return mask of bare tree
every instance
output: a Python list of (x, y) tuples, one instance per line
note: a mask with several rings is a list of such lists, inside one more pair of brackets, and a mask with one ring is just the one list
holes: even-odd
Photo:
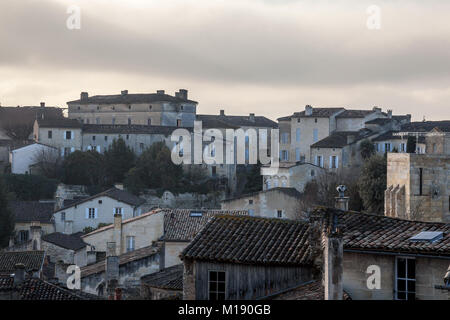
[(36, 153), (33, 160), (35, 161), (36, 165), (35, 165), (41, 174), (49, 178), (55, 179), (61, 177), (63, 164), (63, 159), (59, 153), (57, 149), (49, 148), (44, 148)]

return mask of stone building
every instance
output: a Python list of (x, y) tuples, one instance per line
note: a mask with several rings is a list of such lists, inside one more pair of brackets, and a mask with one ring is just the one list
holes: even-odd
[(114, 187), (105, 191), (90, 197), (75, 201), (71, 201), (67, 206), (61, 207), (55, 210), (54, 217), (56, 232), (60, 232), (70, 234), (82, 231), (87, 227), (97, 229), (99, 224), (113, 224), (115, 214), (121, 214), (123, 218), (127, 219), (138, 216), (142, 214), (142, 207), (146, 201), (126, 191)]
[(39, 164), (51, 158), (59, 156), (59, 152), (57, 148), (39, 143), (33, 143), (28, 145), (16, 148), (12, 148), (9, 154), (9, 162), (11, 166), (11, 174), (40, 174)]
[(404, 218), (414, 220), (441, 222), (450, 222), (450, 156), (445, 154), (420, 154), (398, 153), (388, 153), (387, 162), (387, 188), (385, 192), (385, 216)]
[(261, 174), (263, 177), (263, 190), (268, 190), (272, 188), (282, 187), (293, 188), (302, 193), (307, 183), (313, 180), (323, 172), (323, 168), (321, 166), (303, 162), (292, 163), (284, 162), (280, 162), (279, 167), (276, 174), (273, 173), (273, 169), (267, 166), (261, 166)]
[(129, 125), (148, 125), (182, 127), (193, 127), (196, 113), (197, 102), (188, 99), (188, 90), (181, 89), (173, 96), (166, 94), (164, 90), (159, 90), (155, 93), (141, 94), (132, 94), (125, 90), (121, 91), (121, 94), (115, 95), (101, 95), (91, 96), (86, 92), (82, 92), (79, 100), (76, 100), (67, 102), (68, 108), (68, 115), (70, 119), (77, 119), (81, 122), (86, 124)]
[(148, 300), (181, 300), (183, 291), (183, 264), (179, 264), (174, 266), (166, 268), (158, 272), (141, 277), (141, 298)]
[(278, 187), (237, 197), (223, 200), (221, 203), (221, 210), (246, 210), (250, 216), (254, 216), (272, 218), (280, 218), (295, 219), (299, 218), (300, 209), (299, 204), (301, 193), (294, 188)]

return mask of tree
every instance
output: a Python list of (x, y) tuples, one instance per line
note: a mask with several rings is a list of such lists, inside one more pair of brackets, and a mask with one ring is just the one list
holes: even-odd
[(360, 196), (361, 196), (365, 210), (371, 213), (383, 214), (384, 210), (384, 193), (386, 188), (387, 164), (386, 157), (375, 155), (366, 161), (362, 169), (358, 183)]
[(61, 179), (63, 170), (63, 160), (64, 160), (56, 149), (43, 149), (35, 155), (33, 160), (36, 162), (36, 166), (41, 174), (46, 177), (52, 179)]
[(412, 136), (408, 136), (407, 143), (406, 152), (409, 153), (415, 153), (416, 151), (416, 138)]
[(261, 191), (263, 183), (261, 173), (261, 165), (258, 161), (258, 164), (251, 165), (250, 169), (247, 173), (245, 179), (246, 177), (246, 182), (244, 188), (243, 193), (250, 193), (254, 192)]
[(360, 144), (359, 149), (360, 147), (360, 152), (363, 159), (367, 159), (371, 157), (375, 152), (374, 144), (367, 139), (364, 139)]
[(16, 199), (24, 201), (36, 201), (42, 199), (52, 199), (57, 188), (58, 181), (54, 179), (49, 179), (43, 176), (36, 175), (22, 174), (6, 174), (2, 176), (6, 187), (7, 192), (9, 193)]
[(122, 137), (117, 138), (119, 139), (114, 139), (107, 151), (105, 151), (104, 156), (106, 173), (108, 177), (108, 180), (112, 183), (119, 182), (123, 182), (126, 174), (135, 164), (135, 155), (133, 151), (126, 144)]
[(66, 157), (63, 164), (64, 172), (63, 180), (65, 184), (86, 185), (105, 185), (105, 171), (103, 157), (102, 155), (95, 151), (75, 151)]
[(183, 172), (181, 165), (174, 164), (171, 159), (171, 152), (164, 142), (157, 142), (143, 152), (136, 162), (136, 167), (130, 170), (126, 176), (124, 183), (127, 189), (135, 193), (137, 193), (144, 188), (156, 189), (159, 188), (167, 190), (173, 190), (181, 180)]
[(10, 237), (13, 235), (14, 229), (14, 218), (8, 205), (7, 192), (2, 178), (0, 176), (0, 248), (4, 248), (4, 247), (8, 246)]

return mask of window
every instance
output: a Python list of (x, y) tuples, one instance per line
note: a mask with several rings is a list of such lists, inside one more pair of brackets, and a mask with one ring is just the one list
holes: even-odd
[(317, 123), (317, 118), (315, 118), (315, 123)]
[(72, 131), (65, 131), (65, 140), (72, 140)]
[(297, 118), (297, 123), (300, 123), (300, 118)]
[(112, 124), (114, 125), (116, 120), (114, 116), (112, 119)]
[(406, 152), (406, 143), (400, 143), (400, 151), (402, 152)]
[(114, 208), (114, 214), (118, 214), (122, 215), (123, 213), (123, 208), (119, 207), (115, 207), (117, 208)]
[(391, 144), (389, 143), (385, 143), (384, 146), (384, 152), (391, 152)]
[(129, 134), (126, 135), (126, 140), (129, 140)]
[(96, 124), (100, 124), (100, 118), (96, 118)]
[(127, 122), (129, 126), (130, 124), (131, 126), (131, 118), (128, 118)]
[(249, 216), (254, 216), (254, 209), (250, 209), (248, 210)]
[(281, 136), (281, 141), (283, 144), (287, 144), (289, 139), (289, 136), (287, 132), (283, 132)]
[(315, 165), (320, 166), (318, 167), (323, 167), (323, 157), (321, 155), (317, 155), (315, 159)]
[(330, 168), (338, 168), (338, 157), (336, 156), (330, 156)]
[(315, 170), (311, 170), (310, 174), (312, 178), (313, 177), (315, 176)]
[(128, 105), (128, 109), (131, 110), (131, 105)]
[(222, 271), (209, 271), (208, 289), (209, 293), (209, 300), (225, 300), (226, 278), (226, 272)]
[(52, 139), (52, 132), (50, 129), (48, 132), (48, 139)]
[(296, 141), (299, 142), (300, 142), (301, 135), (300, 132), (301, 134), (300, 128), (297, 128), (296, 131)]
[(416, 281), (415, 276), (415, 259), (409, 258), (404, 258), (396, 257), (396, 284), (395, 282), (396, 289), (396, 299), (401, 300), (415, 300), (415, 285)]
[(289, 159), (289, 155), (288, 150), (282, 150), (279, 152), (281, 152), (280, 156), (281, 160), (286, 161), (290, 160)]
[(90, 219), (96, 219), (97, 215), (97, 211), (96, 208), (88, 208), (87, 211), (87, 218)]
[(282, 210), (277, 210), (277, 218), (282, 218), (283, 216)]
[(66, 215), (65, 212), (62, 212), (61, 215), (61, 220), (63, 223), (66, 219)]
[(108, 141), (108, 136), (104, 136), (104, 141)]
[(148, 124), (150, 127), (152, 120), (151, 122), (151, 118), (148, 118), (147, 122), (147, 126)]
[(181, 119), (177, 119), (177, 127), (181, 127), (182, 123), (182, 120)]
[(127, 248), (127, 252), (134, 251), (135, 249), (135, 237), (133, 236), (127, 236), (126, 238)]
[(250, 205), (254, 204), (253, 203), (253, 199), (250, 199), (249, 202)]
[(267, 180), (266, 184), (267, 188), (267, 189), (271, 189), (271, 184), (270, 180)]
[(29, 240), (29, 231), (27, 230), (22, 230), (20, 231), (19, 231), (18, 235), (18, 239), (19, 243), (25, 242)]
[(94, 136), (96, 135), (92, 136), (92, 140), (95, 141), (96, 140), (96, 136)]
[(87, 117), (85, 121), (87, 123), (85, 124), (90, 124), (90, 121)]
[(215, 177), (216, 177), (217, 171), (217, 170), (216, 166), (212, 166), (212, 176)]
[(318, 140), (318, 129), (316, 128), (314, 129), (313, 130), (313, 142), (317, 142)]

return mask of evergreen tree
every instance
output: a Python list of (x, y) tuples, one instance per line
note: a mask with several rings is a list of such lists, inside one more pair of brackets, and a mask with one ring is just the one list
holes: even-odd
[(407, 143), (407, 148), (406, 152), (409, 153), (415, 153), (416, 151), (416, 138), (412, 136), (408, 136)]
[(104, 159), (102, 155), (95, 151), (75, 151), (66, 157), (63, 164), (64, 172), (64, 183), (68, 184), (94, 186), (95, 185), (105, 185), (105, 172)]
[(385, 156), (379, 156), (375, 155), (366, 161), (362, 169), (358, 183), (360, 196), (361, 196), (365, 210), (371, 213), (383, 214), (384, 210), (384, 193), (386, 188), (387, 174), (387, 161)]
[(8, 247), (10, 237), (13, 235), (14, 229), (14, 218), (8, 205), (7, 194), (2, 177), (0, 177), (0, 248)]
[(126, 174), (135, 164), (135, 155), (133, 151), (126, 144), (122, 137), (120, 137), (116, 140), (115, 138), (111, 145), (108, 149), (104, 154), (105, 166), (106, 172), (108, 179), (111, 184), (117, 182), (123, 182)]
[(366, 139), (362, 141), (359, 147), (360, 148), (360, 152), (363, 159), (367, 159), (371, 157), (375, 152), (374, 144), (367, 139)]

